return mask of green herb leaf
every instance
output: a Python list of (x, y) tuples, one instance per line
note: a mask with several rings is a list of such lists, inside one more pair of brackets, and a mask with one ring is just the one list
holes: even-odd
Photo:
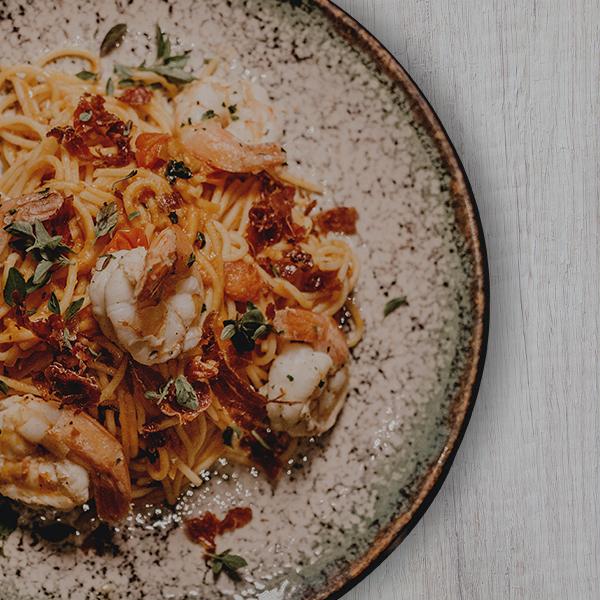
[(108, 31), (103, 40), (100, 47), (100, 56), (104, 57), (120, 45), (127, 32), (127, 24), (121, 23), (114, 26)]
[(248, 302), (246, 312), (239, 318), (235, 320), (226, 320), (223, 322), (224, 328), (221, 333), (221, 339), (224, 340), (230, 339), (238, 352), (248, 352), (254, 349), (256, 340), (265, 337), (273, 331), (273, 327), (267, 321), (265, 317), (260, 310), (252, 302)]
[(114, 83), (110, 76), (106, 83), (106, 86), (105, 91), (107, 96), (113, 96), (114, 94)]
[(294, 377), (291, 374), (287, 374), (286, 377), (290, 382), (293, 382), (294, 381)]
[(233, 104), (235, 105), (230, 105), (228, 106), (228, 110), (231, 115), (234, 115), (237, 111), (237, 105)]
[(193, 175), (190, 169), (186, 166), (184, 162), (180, 161), (170, 160), (167, 165), (165, 172), (165, 175), (170, 184), (174, 184), (177, 178), (184, 179), (190, 179)]
[(187, 267), (191, 267), (195, 262), (196, 261), (196, 257), (194, 253), (192, 252), (188, 258), (187, 263), (186, 262)]
[(89, 122), (92, 117), (92, 111), (87, 111), (80, 113), (79, 118), (80, 121), (85, 122)]
[(0, 380), (0, 393), (5, 394), (7, 394), (9, 390), (9, 388), (7, 384), (2, 380)]
[(210, 109), (206, 111), (205, 111), (202, 116), (201, 119), (204, 120), (208, 120), (216, 117), (216, 114), (214, 110)]
[(86, 70), (83, 70), (77, 73), (76, 72), (76, 77), (83, 80), (96, 80), (98, 76), (97, 74)]
[(390, 299), (385, 305), (383, 310), (384, 318), (393, 312), (398, 308), (402, 306), (408, 305), (408, 302), (405, 296), (401, 296), (403, 297), (398, 297)]
[(60, 315), (61, 311), (60, 304), (56, 295), (54, 291), (53, 291), (50, 296), (48, 303), (48, 307), (50, 311), (51, 312), (55, 314)]
[(49, 281), (50, 277), (50, 270), (54, 264), (52, 261), (46, 260), (42, 260), (37, 265), (33, 275), (31, 283), (37, 289), (43, 286)]
[(95, 225), (95, 235), (96, 239), (111, 232), (118, 222), (118, 214), (117, 207), (115, 202), (111, 202), (103, 205), (97, 215)]
[(4, 300), (8, 305), (12, 307), (20, 303), (25, 299), (27, 292), (26, 283), (22, 275), (15, 267), (10, 267), (3, 293)]
[(132, 212), (128, 214), (128, 220), (131, 221), (140, 216), (141, 213), (140, 212), (136, 210), (137, 211), (132, 211)]
[(216, 578), (219, 576), (221, 572), (225, 572), (229, 577), (235, 580), (239, 579), (239, 574), (236, 572), (241, 568), (247, 566), (247, 562), (242, 556), (231, 554), (229, 549), (219, 554), (215, 554), (209, 553), (211, 569)]
[(30, 223), (23, 221), (16, 221), (4, 227), (5, 231), (12, 235), (16, 237), (27, 238), (34, 238), (34, 235), (32, 226)]
[(82, 297), (77, 300), (70, 303), (65, 312), (64, 316), (65, 322), (71, 320), (79, 311), (84, 302), (84, 298)]
[(156, 24), (155, 32), (155, 37), (157, 49), (157, 53), (156, 55), (157, 61), (161, 61), (170, 55), (171, 51), (171, 44), (169, 38), (162, 31), (159, 25)]
[(194, 389), (187, 379), (184, 375), (178, 375), (174, 381), (176, 402), (183, 407), (190, 410), (196, 410), (199, 406), (197, 397)]

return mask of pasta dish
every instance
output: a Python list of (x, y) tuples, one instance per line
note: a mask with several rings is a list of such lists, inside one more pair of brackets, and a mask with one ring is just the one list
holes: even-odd
[[(192, 74), (185, 66), (190, 53), (173, 54), (168, 37), (158, 30), (156, 62), (133, 67), (116, 64), (108, 77), (102, 77), (100, 56), (83, 50), (58, 50), (35, 63), (0, 67), (0, 261), (2, 293), (0, 300), (0, 495), (35, 506), (69, 511), (93, 500), (99, 518), (114, 523), (127, 516), (134, 501), (175, 503), (184, 488), (202, 485), (204, 472), (219, 458), (257, 468), (274, 481), (294, 451), (298, 438), (320, 435), (332, 427), (344, 403), (349, 381), (349, 349), (359, 342), (363, 325), (352, 297), (360, 267), (347, 235), (356, 233), (356, 210), (342, 206), (318, 210), (319, 186), (299, 176), (287, 164), (280, 118), (264, 89), (250, 78), (234, 77), (223, 60), (207, 59), (201, 71)], [(70, 74), (64, 64), (73, 60), (86, 62), (85, 70)]]

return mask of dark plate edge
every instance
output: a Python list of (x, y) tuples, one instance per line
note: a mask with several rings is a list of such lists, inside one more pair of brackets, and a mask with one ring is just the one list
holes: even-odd
[(415, 82), (387, 48), (350, 15), (330, 0), (312, 0), (334, 24), (343, 37), (367, 51), (390, 78), (400, 84), (410, 102), (413, 113), (433, 139), (452, 179), (451, 190), (455, 203), (455, 210), (457, 222), (467, 241), (473, 258), (474, 274), (471, 292), (475, 315), (468, 365), (462, 377), (460, 387), (453, 404), (451, 430), (448, 440), (437, 461), (430, 468), (410, 509), (393, 520), (384, 531), (380, 532), (367, 553), (327, 582), (324, 588), (307, 597), (311, 600), (334, 600), (340, 598), (373, 571), (399, 546), (425, 513), (441, 488), (455, 458), (469, 422), (481, 382), (487, 350), (490, 314), (490, 284), (486, 245), (480, 217), (472, 189), (464, 168), (456, 150), (433, 108)]

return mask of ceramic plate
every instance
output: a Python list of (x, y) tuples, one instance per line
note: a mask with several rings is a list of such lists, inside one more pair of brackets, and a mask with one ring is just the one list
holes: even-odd
[[(362, 268), (357, 294), (367, 326), (365, 338), (354, 352), (351, 394), (334, 430), (323, 438), (307, 442), (275, 488), (257, 472), (218, 463), (204, 486), (187, 494), (175, 508), (151, 507), (122, 524), (102, 554), (46, 543), (24, 525), (6, 539), (0, 561), (0, 585), (2, 600), (105, 598), (139, 600), (210, 598), (322, 598), (339, 596), (389, 553), (421, 516), (444, 478), (466, 426), (481, 374), (487, 327), (487, 280), (483, 237), (466, 177), (440, 123), (412, 81), (381, 45), (345, 14), (326, 1), (228, 0), (107, 0), (103, 2), (60, 0), (54, 2), (2, 0), (0, 10), (3, 63), (33, 60), (46, 51), (66, 44), (95, 50), (106, 31), (117, 22), (127, 22), (131, 34), (111, 59), (131, 63), (152, 53), (155, 22), (177, 38), (182, 48), (193, 48), (193, 65), (199, 67), (205, 57), (225, 56), (260, 80), (284, 115), (286, 146), (291, 159), (326, 187), (325, 201), (355, 206), (360, 213), (358, 245)], [(247, 558), (249, 565), (236, 585), (224, 576), (215, 587), (206, 571), (200, 548), (189, 543), (178, 524), (185, 516), (211, 510), (220, 513), (239, 504), (251, 506), (255, 515), (250, 525), (220, 539), (220, 544)], [(389, 298), (405, 295), (409, 303), (384, 319), (382, 309)]]

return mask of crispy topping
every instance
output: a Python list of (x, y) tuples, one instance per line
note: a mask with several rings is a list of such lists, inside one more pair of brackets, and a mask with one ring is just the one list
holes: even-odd
[(216, 550), (216, 537), (228, 531), (232, 531), (245, 526), (252, 520), (252, 510), (247, 507), (236, 507), (228, 511), (224, 519), (220, 520), (216, 515), (211, 512), (206, 512), (200, 517), (192, 518), (185, 521), (185, 528), (188, 538), (193, 542), (202, 545), (208, 553), (214, 553)]
[(96, 406), (100, 397), (100, 390), (98, 385), (93, 377), (80, 374), (74, 370), (68, 368), (57, 362), (53, 362), (44, 370), (44, 374), (50, 385), (50, 389), (63, 404), (75, 405), (80, 408)]
[[(107, 111), (104, 107), (104, 99), (98, 95), (85, 94), (81, 97), (74, 114), (72, 126), (55, 127), (47, 133), (47, 137), (55, 137), (69, 152), (83, 162), (90, 163), (97, 167), (119, 167), (127, 165), (133, 158), (133, 154), (130, 148), (130, 140), (128, 136), (130, 127), (115, 115)], [(96, 147), (107, 148), (117, 147), (116, 154), (100, 154)]]
[(148, 104), (151, 102), (153, 95), (151, 90), (145, 87), (140, 86), (127, 89), (119, 98), (120, 101), (132, 106), (143, 106)]
[(249, 211), (249, 225), (246, 237), (255, 255), (259, 253), (264, 247), (275, 244), (285, 238), (295, 241), (302, 238), (305, 232), (303, 228), (293, 222), (291, 213), (293, 208), (295, 191), (292, 187), (284, 186), (265, 180), (260, 199)]
[(316, 215), (313, 219), (318, 229), (324, 233), (331, 232), (341, 233), (351, 235), (356, 233), (356, 222), (358, 218), (358, 214), (355, 208), (340, 206), (322, 212)]

